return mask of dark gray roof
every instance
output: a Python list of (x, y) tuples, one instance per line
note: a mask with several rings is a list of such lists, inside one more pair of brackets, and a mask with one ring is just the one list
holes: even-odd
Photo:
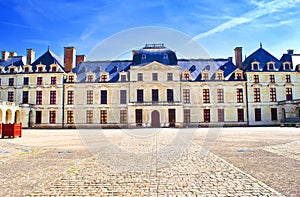
[(33, 71), (36, 71), (36, 66), (41, 63), (42, 64), (46, 65), (46, 70), (48, 73), (50, 69), (50, 65), (54, 63), (58, 65), (61, 68), (57, 71), (60, 72), (64, 72), (63, 62), (62, 62), (61, 58), (51, 51), (49, 50), (46, 52), (31, 64), (32, 66)]

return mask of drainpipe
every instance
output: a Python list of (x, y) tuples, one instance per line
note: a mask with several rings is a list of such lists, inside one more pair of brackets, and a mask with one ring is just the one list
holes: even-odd
[(249, 126), (249, 107), (248, 98), (249, 100), (248, 93), (248, 87), (247, 78), (246, 81), (245, 85), (246, 89), (245, 87), (246, 98), (245, 96), (246, 102), (246, 110), (247, 122), (247, 126)]

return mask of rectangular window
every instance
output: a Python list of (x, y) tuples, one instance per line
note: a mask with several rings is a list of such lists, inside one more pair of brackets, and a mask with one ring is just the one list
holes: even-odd
[(50, 111), (49, 114), (49, 123), (51, 124), (55, 124), (56, 122), (56, 111)]
[(42, 85), (43, 81), (43, 78), (41, 77), (37, 77), (37, 85)]
[(142, 124), (142, 109), (137, 109), (135, 110), (136, 118), (136, 122), (138, 126), (141, 126)]
[(122, 124), (127, 123), (127, 110), (120, 110), (120, 123), (124, 123)]
[(158, 81), (158, 73), (152, 73), (152, 81)]
[(290, 75), (286, 75), (285, 77), (286, 81), (286, 83), (291, 83), (291, 76)]
[(270, 75), (270, 83), (275, 83), (275, 75)]
[(259, 108), (255, 108), (255, 121), (261, 121), (261, 109)]
[(254, 102), (260, 102), (260, 89), (258, 88), (254, 88)]
[(74, 82), (74, 76), (72, 75), (71, 74), (68, 78), (69, 83), (70, 82)]
[(173, 102), (174, 100), (173, 93), (173, 89), (167, 89), (167, 102)]
[(89, 82), (93, 82), (93, 80), (94, 76), (92, 75), (88, 75), (87, 78), (88, 83)]
[(56, 77), (51, 77), (51, 85), (55, 85), (56, 83)]
[(190, 109), (184, 109), (184, 123), (190, 123)]
[(242, 80), (242, 73), (237, 73), (236, 76), (237, 81), (238, 80)]
[(42, 105), (42, 91), (37, 91), (36, 94), (36, 105)]
[(29, 92), (27, 91), (23, 91), (22, 99), (22, 103), (28, 103), (28, 102), (29, 98), (28, 100), (29, 94)]
[(120, 90), (120, 104), (126, 104), (127, 102), (127, 91), (125, 90)]
[(159, 100), (158, 93), (158, 89), (152, 89), (152, 102), (158, 102)]
[(57, 67), (54, 66), (51, 68), (52, 72), (56, 72), (57, 71)]
[(270, 88), (270, 101), (272, 102), (276, 102), (277, 101), (276, 96), (276, 88)]
[(29, 77), (24, 77), (23, 80), (23, 85), (29, 85)]
[(93, 104), (93, 90), (87, 90), (87, 104)]
[(73, 124), (74, 122), (74, 115), (73, 111), (69, 110), (67, 112), (67, 123), (69, 124)]
[(143, 90), (142, 89), (138, 89), (137, 92), (137, 102), (144, 102), (143, 95)]
[(244, 122), (244, 109), (237, 109), (238, 117), (238, 122)]
[(102, 124), (106, 124), (107, 122), (107, 110), (100, 110), (100, 123)]
[(209, 80), (209, 77), (208, 73), (202, 73), (202, 80)]
[(210, 109), (204, 109), (203, 113), (204, 111), (204, 122), (210, 122)]
[(167, 81), (173, 81), (173, 73), (167, 73)]
[(2, 79), (0, 77), (0, 87), (2, 84)]
[(254, 83), (259, 83), (259, 75), (254, 75)]
[(138, 73), (137, 76), (137, 80), (139, 81), (143, 81), (143, 73)]
[(29, 67), (25, 67), (24, 73), (25, 72), (29, 72)]
[(271, 108), (271, 120), (273, 121), (277, 121), (278, 120), (277, 113), (277, 108)]
[(42, 118), (42, 111), (36, 111), (36, 116), (35, 123), (37, 124), (41, 124)]
[(183, 89), (183, 103), (190, 103), (190, 89)]
[(286, 88), (286, 100), (293, 100), (292, 89), (293, 88)]
[(169, 126), (171, 127), (175, 127), (176, 119), (176, 110), (174, 109), (168, 109), (169, 119)]
[(218, 122), (224, 122), (224, 109), (218, 109)]
[(14, 78), (9, 78), (9, 86), (14, 86)]
[(100, 104), (107, 104), (107, 90), (101, 90), (101, 99)]
[(69, 105), (73, 105), (74, 103), (74, 91), (73, 90), (69, 90), (67, 93), (67, 104)]
[(121, 82), (125, 82), (126, 80), (126, 75), (121, 75)]
[(223, 73), (217, 73), (217, 80), (223, 80)]
[(217, 103), (224, 103), (224, 90), (222, 89), (217, 89)]
[(237, 88), (237, 103), (243, 103), (243, 89), (241, 88)]
[(102, 74), (104, 75), (101, 75), (101, 82), (107, 82), (108, 80), (108, 78), (106, 74)]
[(93, 122), (93, 111), (91, 110), (87, 110), (86, 113), (86, 120), (87, 124), (92, 124)]
[(203, 89), (203, 103), (210, 103), (210, 98), (209, 89)]
[(184, 73), (183, 76), (183, 80), (190, 80), (190, 74), (188, 73)]
[(14, 92), (10, 91), (8, 93), (8, 100), (9, 102), (13, 102), (14, 100)]
[(56, 103), (56, 91), (50, 91), (50, 105), (55, 105)]

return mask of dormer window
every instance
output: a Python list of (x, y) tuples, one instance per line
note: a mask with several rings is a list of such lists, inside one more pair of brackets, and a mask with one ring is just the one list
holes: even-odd
[(107, 82), (108, 80), (108, 78), (106, 74), (102, 74), (104, 75), (101, 75), (101, 82)]
[(119, 81), (124, 82), (128, 81), (127, 80), (127, 76), (126, 72), (122, 71), (121, 73), (120, 71), (120, 76)]
[(54, 72), (58, 71), (57, 70), (57, 67), (52, 67), (51, 71)]
[(290, 62), (285, 62), (284, 65), (284, 70), (290, 70), (291, 69), (291, 65)]
[(43, 68), (42, 67), (38, 67), (38, 72), (42, 72), (43, 70)]
[(90, 75), (87, 75), (87, 82), (93, 82), (94, 80), (94, 76), (92, 74), (88, 74)]
[(44, 72), (45, 70), (45, 65), (44, 65), (40, 63), (40, 64), (37, 65), (37, 71), (40, 72)]
[(215, 79), (218, 80), (224, 80), (223, 76), (223, 72), (222, 71), (218, 71), (216, 74), (216, 75)]
[(76, 75), (72, 74), (68, 76), (67, 81), (67, 82), (71, 82), (71, 83), (75, 82), (75, 76)]
[(203, 71), (201, 80), (209, 80), (209, 76), (208, 72), (204, 72)]
[(14, 68), (10, 68), (9, 71), (9, 73), (14, 73), (15, 71), (15, 69)]
[(253, 62), (252, 65), (252, 70), (258, 70), (259, 66), (259, 63), (257, 62)]
[(24, 72), (29, 72), (29, 67), (25, 67)]
[(243, 80), (243, 73), (239, 71), (235, 73), (235, 80)]
[(190, 72), (186, 70), (187, 71), (183, 71), (182, 76), (182, 80), (188, 81), (189, 79), (190, 81)]
[(269, 64), (268, 62), (268, 70), (274, 70), (275, 66), (274, 65), (275, 63), (274, 62), (270, 62)]
[(57, 72), (58, 68), (58, 65), (55, 63), (54, 63), (50, 65), (50, 68), (51, 72)]

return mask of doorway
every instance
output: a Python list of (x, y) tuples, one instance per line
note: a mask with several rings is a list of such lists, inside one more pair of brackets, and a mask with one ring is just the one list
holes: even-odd
[(175, 127), (176, 117), (175, 109), (170, 109), (168, 110), (169, 116), (169, 126), (171, 127)]
[(159, 128), (160, 126), (160, 115), (158, 111), (154, 110), (151, 114), (151, 127), (155, 128)]

